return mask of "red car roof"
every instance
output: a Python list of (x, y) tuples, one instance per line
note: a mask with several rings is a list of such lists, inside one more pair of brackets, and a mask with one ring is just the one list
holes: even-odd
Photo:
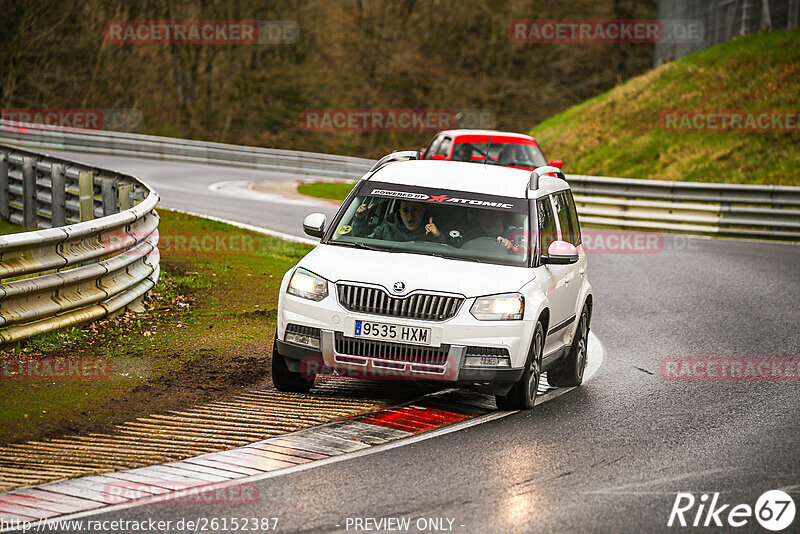
[(454, 140), (454, 144), (458, 143), (481, 142), (486, 142), (499, 143), (535, 146), (538, 147), (538, 144), (533, 140), (520, 137), (499, 135), (476, 134), (457, 135)]

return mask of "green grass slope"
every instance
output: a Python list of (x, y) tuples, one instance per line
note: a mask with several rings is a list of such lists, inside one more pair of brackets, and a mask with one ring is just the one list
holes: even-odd
[(660, 124), (660, 112), (670, 110), (785, 110), (800, 114), (800, 31), (765, 33), (741, 37), (661, 66), (650, 72), (632, 79), (610, 91), (549, 118), (534, 128), (532, 133), (545, 148), (551, 158), (564, 159), (567, 173), (685, 181), (791, 185), (800, 185), (800, 136), (796, 125), (793, 133), (729, 131), (709, 132), (668, 130)]

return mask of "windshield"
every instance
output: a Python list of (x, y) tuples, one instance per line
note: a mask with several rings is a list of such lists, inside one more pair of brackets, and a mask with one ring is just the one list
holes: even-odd
[(487, 142), (457, 142), (454, 148), (452, 161), (460, 161), (484, 163), (488, 147), (489, 159), (485, 164), (491, 164), (505, 166), (535, 168), (547, 165), (547, 161), (538, 146), (530, 145), (492, 142), (491, 145)]
[(354, 197), (340, 210), (340, 216), (327, 242), (331, 244), (369, 248), (381, 250), (432, 255), (461, 260), (523, 266), (528, 264), (528, 248), (524, 240), (528, 233), (528, 201), (524, 199), (447, 190), (423, 188), (376, 182), (364, 182)]

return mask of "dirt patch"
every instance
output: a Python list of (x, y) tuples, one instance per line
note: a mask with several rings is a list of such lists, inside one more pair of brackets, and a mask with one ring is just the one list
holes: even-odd
[[(4, 382), (3, 388), (18, 389), (24, 403), (24, 390), (32, 390), (47, 397), (59, 396), (70, 405), (82, 395), (93, 399), (72, 413), (51, 403), (39, 411), (31, 403), (22, 418), (4, 421), (0, 445), (31, 440), (53, 438), (75, 433), (107, 432), (116, 424), (150, 414), (183, 408), (233, 395), (245, 387), (269, 380), (270, 358), (276, 313), (275, 309), (248, 311), (240, 314), (243, 318), (252, 317), (265, 321), (265, 338), (240, 343), (223, 351), (214, 347), (198, 347), (194, 359), (168, 342), (157, 349), (143, 347), (128, 339), (120, 339), (120, 332), (137, 329), (158, 344), (160, 333), (192, 323), (197, 304), (185, 293), (193, 293), (190, 287), (178, 287), (178, 293), (167, 297), (159, 293), (147, 303), (151, 311), (143, 315), (131, 313), (86, 326), (87, 335), (63, 347), (45, 352), (24, 348), (0, 352), (0, 357), (10, 360), (37, 358), (73, 360), (77, 358), (101, 358), (108, 361), (112, 370), (111, 383), (96, 384), (90, 381), (69, 384), (45, 380)], [(138, 369), (142, 378), (129, 380), (117, 375), (128, 375)], [(19, 395), (4, 399), (3, 404), (12, 403)], [(174, 284), (173, 278), (161, 280), (162, 285)], [(218, 336), (228, 336), (221, 331)]]
[(298, 193), (297, 188), (299, 182), (295, 181), (285, 182), (265, 181), (250, 183), (249, 188), (253, 190), (264, 193), (275, 194), (291, 198), (307, 199), (307, 196)]
[(276, 324), (277, 296), (282, 275), (310, 250), (308, 246), (290, 243), (201, 218), (161, 210), (160, 232), (164, 240), (178, 236), (209, 235), (222, 232), (245, 235), (255, 243), (253, 247), (235, 252), (162, 249), (162, 276), (147, 303), (149, 312), (141, 314), (130, 313), (74, 329), (39, 336), (0, 351), (1, 363), (46, 359), (52, 361), (78, 360), (107, 362), (108, 373), (95, 379), (65, 380), (53, 375), (33, 376), (12, 375), (4, 365), (0, 378), (0, 445), (111, 430), (114, 425), (141, 417), (227, 398), (269, 380), (270, 359)]

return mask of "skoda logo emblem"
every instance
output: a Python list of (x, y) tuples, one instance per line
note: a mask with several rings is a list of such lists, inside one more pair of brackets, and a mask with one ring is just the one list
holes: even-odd
[(405, 288), (405, 284), (402, 282), (397, 281), (399, 282), (394, 283), (393, 290), (398, 293), (402, 292)]

